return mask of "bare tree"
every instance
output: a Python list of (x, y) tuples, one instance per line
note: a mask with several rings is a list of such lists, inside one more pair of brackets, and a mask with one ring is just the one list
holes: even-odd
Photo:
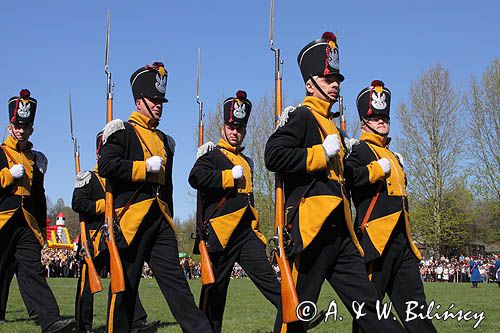
[(445, 216), (444, 198), (445, 190), (451, 188), (458, 177), (457, 167), (462, 155), (464, 136), (461, 126), (459, 103), (451, 83), (448, 70), (438, 64), (423, 73), (419, 79), (410, 86), (410, 103), (398, 105), (397, 115), (401, 125), (401, 132), (402, 136), (397, 143), (397, 148), (404, 156), (406, 169), (409, 180), (409, 189), (414, 198), (426, 204), (427, 210), (425, 219), (413, 219), (415, 230), (420, 237), (419, 241), (436, 249), (441, 250), (447, 230), (443, 228), (443, 220)]
[(470, 80), (467, 91), (465, 95), (465, 104), (469, 117), (470, 121), (467, 122), (472, 139), (471, 151), (473, 151), (472, 157), (474, 161), (473, 167), (471, 168), (474, 173), (475, 183), (479, 192), (488, 197), (496, 198), (497, 202), (500, 200), (500, 96), (500, 59), (497, 57), (485, 71), (480, 82), (473, 76)]

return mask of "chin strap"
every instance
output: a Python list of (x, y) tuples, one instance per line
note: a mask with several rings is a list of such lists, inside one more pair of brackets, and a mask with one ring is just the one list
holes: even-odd
[(364, 124), (366, 126), (374, 133), (385, 138), (388, 136), (388, 133), (386, 134), (385, 135), (380, 133), (369, 125), (368, 126), (368, 122), (365, 120), (367, 119), (361, 118), (361, 120)]
[(156, 119), (146, 101), (143, 95), (141, 93), (141, 99), (151, 117), (149, 122), (151, 127), (156, 128), (159, 122), (159, 121), (160, 120)]
[(334, 113), (330, 112), (331, 108), (336, 101), (328, 96), (324, 91), (318, 84), (311, 74), (309, 74), (309, 78), (312, 82), (313, 84), (316, 88), (326, 100), (327, 101), (330, 103), (329, 109), (329, 113), (335, 118), (339, 116), (340, 114), (340, 112)]

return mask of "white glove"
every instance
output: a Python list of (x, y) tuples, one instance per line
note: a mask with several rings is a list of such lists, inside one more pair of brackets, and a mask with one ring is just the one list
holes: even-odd
[(232, 175), (234, 179), (239, 179), (243, 177), (244, 171), (243, 167), (239, 165), (237, 165), (232, 168)]
[(389, 160), (387, 158), (383, 158), (381, 159), (380, 159), (376, 162), (379, 164), (386, 175), (390, 173), (391, 167)]
[(152, 156), (146, 160), (146, 164), (147, 172), (154, 173), (159, 173), (161, 168), (162, 162), (163, 164), (163, 159), (159, 156)]
[(340, 151), (340, 142), (337, 134), (331, 134), (327, 136), (322, 144), (324, 148), (329, 159), (333, 157), (335, 155)]
[(18, 179), (24, 176), (24, 165), (22, 164), (15, 164), (10, 168), (10, 172), (14, 179)]

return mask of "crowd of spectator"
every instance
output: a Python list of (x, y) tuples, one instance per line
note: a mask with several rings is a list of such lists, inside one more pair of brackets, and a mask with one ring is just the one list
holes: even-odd
[[(468, 256), (461, 255), (449, 258), (442, 256), (438, 258), (431, 257), (422, 259), (419, 266), (421, 277), (424, 282), (450, 282), (457, 283), (470, 281), (470, 262), (472, 258)], [(79, 274), (80, 262), (76, 251), (64, 249), (44, 248), (41, 255), (42, 264), (45, 268), (46, 277), (78, 277)], [(478, 267), (482, 278), (482, 282), (488, 283), (497, 281), (495, 263), (499, 259), (496, 255), (478, 256), (478, 259), (483, 264)], [(179, 264), (187, 280), (194, 279), (199, 279), (201, 276), (201, 270), (200, 263), (196, 263), (190, 256), (180, 259)], [(242, 267), (237, 263), (233, 267), (231, 278), (244, 278), (248, 277)], [(153, 278), (153, 273), (146, 262), (143, 268), (142, 278)], [(278, 278), (279, 278), (279, 269), (276, 265), (272, 265)], [(103, 271), (100, 275), (104, 277), (108, 276), (107, 271)]]
[(42, 264), (45, 268), (45, 273), (46, 277), (62, 277), (66, 278), (71, 277), (78, 277), (80, 264), (77, 255), (76, 251), (64, 249), (50, 248), (43, 248), (41, 254), (41, 260)]
[[(470, 262), (472, 258), (468, 256), (461, 255), (459, 256), (454, 256), (450, 258), (442, 256), (438, 258), (431, 257), (422, 259), (419, 266), (422, 280), (426, 282), (453, 282), (457, 283), (462, 282), (469, 282), (471, 274), (470, 269)], [(494, 255), (489, 255), (487, 256), (480, 256), (476, 259), (481, 261), (482, 265), (478, 266), (482, 279), (482, 283), (497, 282), (496, 275), (495, 263), (498, 257)]]

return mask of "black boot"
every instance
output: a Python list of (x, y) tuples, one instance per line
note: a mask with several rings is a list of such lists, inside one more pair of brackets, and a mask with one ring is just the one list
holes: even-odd
[(63, 333), (70, 332), (74, 329), (75, 323), (74, 319), (60, 319), (51, 324), (44, 332), (45, 333)]
[(160, 321), (159, 320), (155, 320), (151, 322), (149, 322), (145, 320), (139, 320), (141, 321), (134, 322), (132, 325), (131, 329), (131, 333), (135, 333), (144, 332), (150, 330), (157, 327), (160, 323)]

